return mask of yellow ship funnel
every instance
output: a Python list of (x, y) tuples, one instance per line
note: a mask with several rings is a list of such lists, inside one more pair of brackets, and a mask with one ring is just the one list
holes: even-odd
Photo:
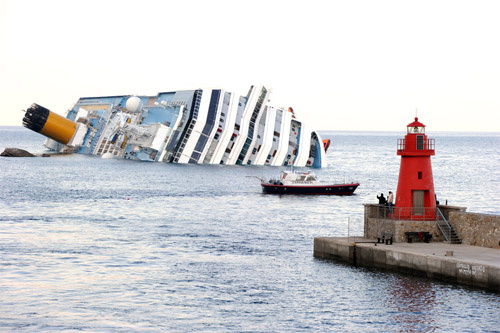
[(53, 112), (35, 103), (34, 102), (26, 111), (23, 121), (23, 126), (63, 144), (68, 144), (72, 138), (75, 132), (77, 127), (76, 123)]

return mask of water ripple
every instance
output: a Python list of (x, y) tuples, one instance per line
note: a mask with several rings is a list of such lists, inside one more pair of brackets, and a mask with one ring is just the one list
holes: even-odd
[[(397, 135), (334, 135), (328, 168), (316, 171), (321, 178), (355, 178), (362, 184), (354, 197), (331, 197), (265, 196), (256, 180), (245, 176), (272, 177), (280, 170), (275, 168), (174, 165), (98, 159), (78, 155), (40, 159), (0, 159), (2, 189), (0, 201), (0, 331), (248, 331), (256, 332), (285, 331), (301, 332), (310, 331), (498, 331), (499, 295), (413, 277), (357, 268), (312, 258), (312, 245), (314, 236), (343, 236), (363, 233), (363, 203), (374, 202), (376, 193), (396, 189), (399, 160), (394, 152)], [(499, 213), (498, 183), (499, 137), (445, 137), (435, 140), (440, 149), (433, 161), (436, 191), (440, 200), (449, 199), (452, 204), (470, 206), (469, 211)]]

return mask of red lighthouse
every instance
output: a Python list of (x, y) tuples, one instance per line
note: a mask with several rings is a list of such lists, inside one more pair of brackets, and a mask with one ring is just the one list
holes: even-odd
[(430, 156), (435, 154), (434, 145), (434, 139), (428, 139), (425, 133), (425, 125), (419, 122), (416, 116), (415, 121), (407, 125), (407, 133), (404, 139), (398, 139), (397, 155), (401, 156), (400, 170), (396, 195), (395, 208), (394, 213), (398, 214), (401, 219), (419, 219), (426, 220), (435, 218), (435, 214), (436, 202), (434, 189), (432, 169)]

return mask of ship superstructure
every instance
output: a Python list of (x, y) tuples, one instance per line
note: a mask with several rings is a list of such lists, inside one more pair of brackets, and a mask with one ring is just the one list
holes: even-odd
[(81, 98), (68, 112), (65, 118), (37, 104), (33, 104), (26, 112), (23, 122), (24, 126), (48, 137), (45, 143), (45, 147), (58, 152), (72, 152), (90, 155), (98, 155), (104, 158), (121, 158), (135, 160), (180, 163), (240, 165), (286, 165), (320, 167), (326, 166), (326, 151), (319, 134), (296, 119), (292, 109), (278, 108), (269, 105), (270, 90), (262, 86), (251, 86), (245, 97), (220, 89), (204, 89), (163, 92), (153, 96), (134, 96), (130, 95)]

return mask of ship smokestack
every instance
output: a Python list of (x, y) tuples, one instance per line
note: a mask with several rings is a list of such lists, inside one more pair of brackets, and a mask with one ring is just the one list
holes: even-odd
[(33, 103), (26, 111), (23, 120), (23, 126), (63, 144), (68, 144), (71, 140), (76, 131), (77, 125), (76, 123), (53, 112), (35, 103)]

